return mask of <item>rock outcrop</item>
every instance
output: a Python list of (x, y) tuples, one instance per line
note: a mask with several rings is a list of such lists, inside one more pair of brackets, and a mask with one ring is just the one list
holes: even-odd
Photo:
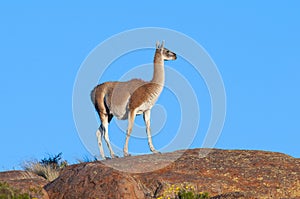
[(150, 155), (136, 156), (96, 162), (84, 163), (69, 166), (63, 170), (60, 176), (55, 180), (45, 186), (50, 198), (56, 199), (65, 198), (120, 198), (127, 199), (156, 198), (161, 196), (172, 186), (181, 186), (185, 184), (195, 187), (196, 191), (208, 192), (212, 198), (300, 198), (300, 160), (280, 153), (260, 151), (238, 150), (198, 149), (192, 149), (184, 151), (178, 151), (169, 153)]

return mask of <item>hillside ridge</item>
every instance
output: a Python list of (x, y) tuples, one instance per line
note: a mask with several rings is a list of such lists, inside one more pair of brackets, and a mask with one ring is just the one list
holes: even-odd
[[(156, 198), (165, 195), (170, 186), (177, 186), (188, 185), (195, 188), (197, 192), (208, 192), (211, 198), (292, 198), (300, 198), (300, 159), (292, 157), (283, 153), (254, 150), (233, 150), (211, 149), (190, 149), (186, 150), (181, 150), (168, 153), (143, 155), (70, 165), (63, 169), (59, 177), (53, 181), (47, 183), (43, 182), (39, 185), (47, 192), (47, 197), (54, 198), (132, 198)], [(0, 181), (7, 181), (7, 178), (3, 178), (5, 171), (0, 174)], [(12, 184), (13, 180), (9, 179)]]

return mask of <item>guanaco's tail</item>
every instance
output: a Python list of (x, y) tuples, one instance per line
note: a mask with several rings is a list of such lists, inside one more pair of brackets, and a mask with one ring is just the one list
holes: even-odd
[(91, 92), (90, 96), (91, 98), (92, 103), (95, 105), (96, 99), (95, 100), (96, 96), (96, 90), (98, 86), (96, 86)]
[(99, 85), (98, 85), (92, 90), (90, 95), (92, 103), (94, 104), (95, 108), (98, 113), (98, 114), (103, 113), (103, 114), (107, 114), (107, 109), (105, 103), (106, 90), (107, 90), (104, 83)]

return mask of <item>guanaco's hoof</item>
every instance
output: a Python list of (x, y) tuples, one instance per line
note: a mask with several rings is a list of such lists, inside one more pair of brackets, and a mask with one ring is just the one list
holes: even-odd
[(128, 153), (127, 153), (123, 155), (125, 156), (123, 157), (128, 157), (132, 155)]
[(115, 155), (111, 157), (105, 157), (106, 160), (111, 160), (112, 159), (119, 158), (119, 156)]
[(118, 157), (120, 156), (114, 155), (110, 157), (106, 156), (105, 159), (108, 160), (116, 158), (120, 158)]
[(161, 152), (154, 150), (156, 151), (153, 151), (154, 154), (161, 154)]
[(113, 158), (118, 158), (120, 157), (116, 155), (115, 154)]

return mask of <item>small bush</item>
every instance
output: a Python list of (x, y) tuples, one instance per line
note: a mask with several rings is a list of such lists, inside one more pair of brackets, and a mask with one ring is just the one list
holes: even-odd
[(179, 191), (177, 196), (178, 196), (179, 199), (207, 199), (209, 198), (209, 194), (205, 192), (206, 193), (199, 192), (201, 193), (197, 193), (193, 191), (189, 190), (188, 190), (183, 189)]
[(16, 189), (15, 189), (10, 186), (5, 182), (0, 182), (0, 199), (30, 199), (30, 197), (28, 193), (20, 193), (20, 191)]
[(58, 177), (61, 169), (67, 166), (67, 161), (63, 161), (61, 155), (62, 157), (62, 153), (57, 154), (59, 155), (50, 156), (47, 158), (45, 158), (40, 161), (31, 161), (24, 163), (23, 168), (25, 169), (24, 170), (32, 172), (44, 178), (49, 181), (52, 181)]
[(208, 193), (204, 192), (198, 192), (196, 188), (192, 185), (186, 184), (188, 183), (182, 183), (184, 184), (174, 185), (169, 185), (167, 189), (165, 189), (162, 195), (156, 199), (208, 199), (210, 198)]
[(50, 166), (51, 168), (56, 169), (62, 168), (66, 166), (67, 166), (67, 162), (66, 161), (62, 161), (62, 153), (59, 153), (59, 154), (52, 156), (50, 156), (47, 158), (42, 159), (39, 163), (42, 165), (46, 166)]
[(79, 163), (84, 163), (93, 162), (97, 162), (98, 161), (96, 157), (92, 157), (85, 155), (87, 156), (83, 156), (83, 158), (79, 159), (78, 157), (77, 162)]

